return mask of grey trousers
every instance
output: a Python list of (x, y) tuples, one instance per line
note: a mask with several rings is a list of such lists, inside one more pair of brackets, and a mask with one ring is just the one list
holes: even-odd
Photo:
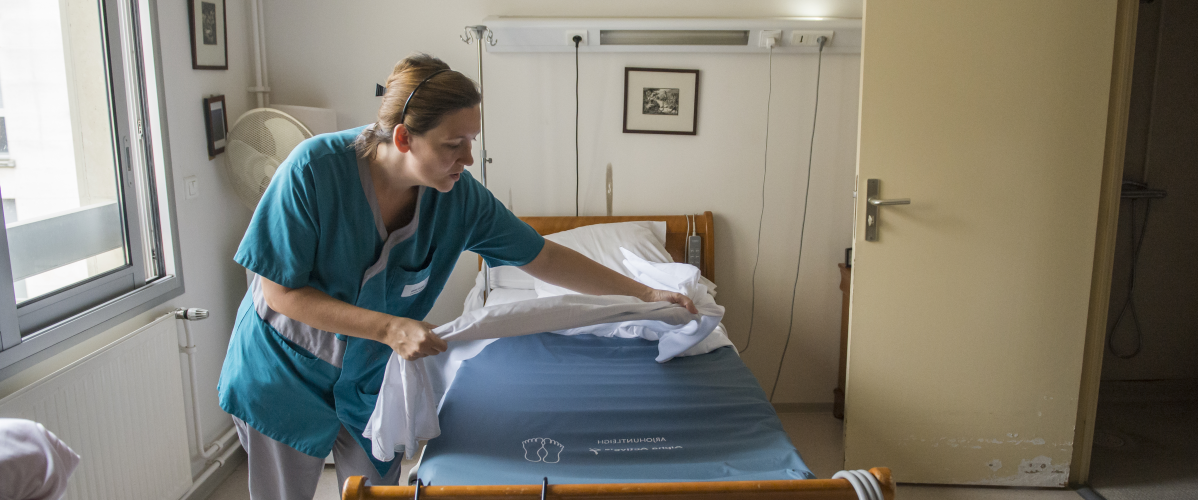
[[(324, 457), (313, 457), (259, 433), (237, 417), (233, 417), (239, 440), (248, 455), (249, 489), (251, 500), (310, 500), (314, 497), (324, 465)], [(380, 476), (363, 448), (357, 442), (343, 426), (334, 442), (333, 453), (338, 481), (338, 491), (342, 489), (347, 478), (358, 475), (366, 476), (372, 485), (398, 485), (402, 469), (398, 456), (384, 478)]]

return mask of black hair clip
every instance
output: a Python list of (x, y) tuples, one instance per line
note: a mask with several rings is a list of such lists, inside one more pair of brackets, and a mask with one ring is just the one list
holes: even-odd
[(375, 95), (377, 97), (383, 96), (385, 94), (386, 88), (379, 84), (376, 84)]
[(548, 485), (548, 481), (547, 477), (543, 477), (543, 483), (541, 495), (541, 500), (546, 500), (547, 496)]

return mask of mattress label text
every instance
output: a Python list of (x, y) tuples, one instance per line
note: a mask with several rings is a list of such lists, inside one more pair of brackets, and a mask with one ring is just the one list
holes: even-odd
[(666, 442), (666, 438), (662, 437), (651, 437), (649, 438), (634, 438), (614, 439), (598, 440), (597, 444), (622, 444)]

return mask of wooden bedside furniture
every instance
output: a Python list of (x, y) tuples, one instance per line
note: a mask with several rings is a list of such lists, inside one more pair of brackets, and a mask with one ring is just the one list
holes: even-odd
[(845, 390), (847, 357), (847, 344), (849, 317), (851, 277), (851, 268), (842, 263), (838, 263), (841, 279), (839, 287), (843, 294), (842, 306), (838, 385), (834, 392), (834, 400), (833, 413), (836, 418), (844, 419)]

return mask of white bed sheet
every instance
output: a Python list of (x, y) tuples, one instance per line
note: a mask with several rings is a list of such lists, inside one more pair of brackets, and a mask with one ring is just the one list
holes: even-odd
[[(438, 404), (438, 412), (444, 400), (443, 396), (451, 385), (462, 362), (475, 356), (496, 339), (484, 339), (473, 341), (448, 342), (449, 349), (440, 355), (425, 358), (431, 387), (442, 397)], [(539, 298), (536, 290), (512, 289), (493, 289), (485, 300), (485, 305), (497, 305)], [(734, 346), (727, 334), (726, 328), (721, 322), (712, 333), (692, 350), (679, 356), (685, 356), (709, 352), (721, 346)], [(483, 271), (479, 271), (476, 276), (476, 282), (464, 301), (463, 314), (484, 307), (483, 290), (485, 286)], [(708, 293), (714, 298), (714, 283)], [(704, 278), (703, 283), (711, 283)]]

